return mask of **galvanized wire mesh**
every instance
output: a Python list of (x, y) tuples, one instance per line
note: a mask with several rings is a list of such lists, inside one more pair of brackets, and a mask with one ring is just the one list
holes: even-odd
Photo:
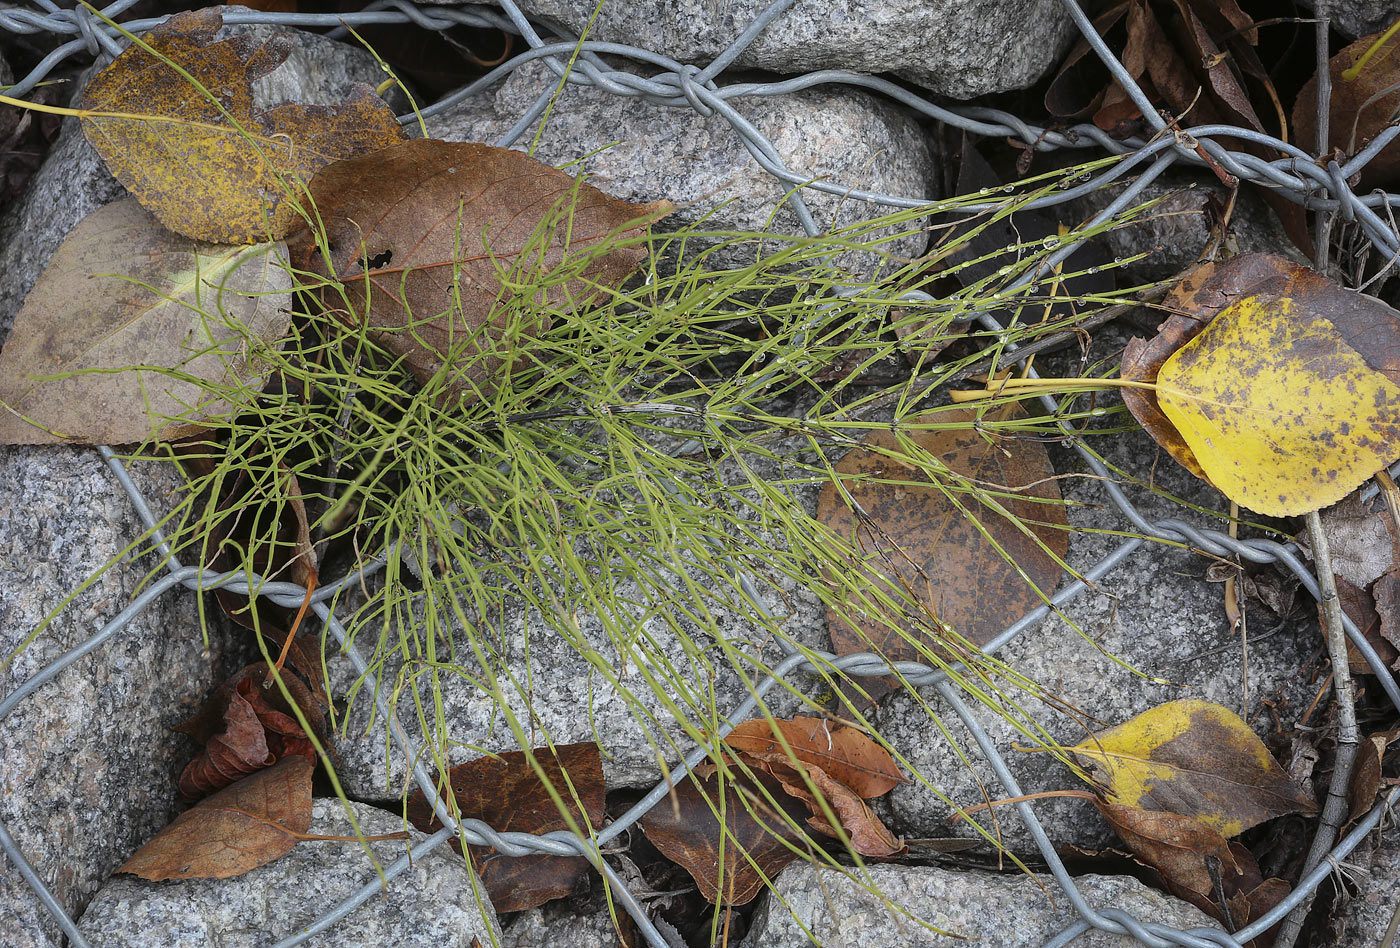
[[(561, 78), (653, 104), (723, 117), (760, 167), (795, 190), (787, 199), (809, 236), (822, 233), (801, 197), (805, 188), (895, 208), (922, 207), (923, 199), (851, 189), (840, 181), (812, 181), (786, 168), (774, 146), (729, 103), (738, 96), (777, 96), (820, 85), (854, 85), (888, 97), (928, 117), (976, 134), (1018, 139), (1037, 151), (1095, 148), (1127, 157), (1077, 187), (1037, 199), (1028, 208), (1064, 203), (1136, 172), (1117, 198), (1090, 222), (1096, 226), (1132, 206), (1146, 187), (1173, 164), (1205, 165), (1197, 145), (1230, 174), (1264, 186), (1303, 207), (1355, 223), (1387, 262), (1400, 258), (1400, 240), (1389, 209), (1400, 205), (1400, 194), (1356, 194), (1347, 182), (1400, 134), (1400, 125), (1392, 125), (1344, 164), (1253, 130), (1221, 124), (1173, 131), (1100, 38), (1074, 0), (1061, 0), (1082, 34), (1157, 132), (1150, 140), (1115, 140), (1093, 125), (1044, 130), (996, 108), (939, 106), (887, 80), (838, 70), (824, 70), (777, 82), (719, 84), (723, 71), (795, 0), (777, 0), (705, 68), (680, 63), (646, 49), (561, 35), (543, 36), (511, 0), (501, 0), (501, 8), (417, 6), (404, 0), (378, 0), (361, 12), (327, 15), (230, 10), (224, 23), (344, 28), (376, 23), (413, 23), (431, 31), (462, 25), (503, 29), (523, 37), (529, 49), (426, 111), (431, 115), (487, 88), (527, 62), (541, 60)], [(1095, 929), (1128, 934), (1147, 946), (1240, 946), (1272, 926), (1312, 894), (1331, 871), (1375, 828), (1400, 795), (1397, 787), (1342, 839), (1326, 860), (1269, 913), (1232, 935), (1216, 929), (1182, 930), (1085, 902), (1027, 801), (1014, 806), (1079, 919), (1059, 933), (1047, 934), (1046, 948), (1058, 948)], [(308, 591), (292, 583), (251, 581), (245, 572), (217, 574), (178, 562), (156, 527), (157, 518), (115, 454), (106, 447), (98, 449), (156, 540), (167, 569), (104, 627), (0, 701), (0, 720), (76, 660), (105, 645), (155, 600), (178, 586), (197, 594), (218, 588), (259, 595), (276, 604), (299, 608)], [(1132, 529), (1143, 536), (1128, 540), (1051, 598), (1055, 608), (1071, 601), (1154, 539), (1179, 543), (1212, 555), (1282, 564), (1316, 597), (1319, 587), (1293, 545), (1262, 539), (1243, 540), (1178, 519), (1146, 520), (1092, 452), (1064, 425), (1065, 433)], [(464, 822), (466, 840), (515, 856), (536, 853), (583, 856), (604, 875), (650, 945), (666, 948), (665, 940), (601, 855), (601, 848), (631, 826), (709, 751), (698, 745), (669, 777), (591, 840), (564, 831), (542, 835), (500, 833), (478, 821)], [(11, 96), (25, 96), (66, 58), (82, 53), (114, 57), (124, 45), (121, 35), (84, 8), (64, 9), (52, 0), (34, 0), (36, 9), (0, 9), (0, 30), (71, 36), (9, 90)], [(894, 667), (912, 684), (935, 690), (961, 717), (1010, 798), (1024, 793), (946, 673), (907, 661)], [(76, 948), (89, 944), (2, 824), (0, 847)], [(414, 861), (457, 835), (457, 828), (424, 765), (416, 764), (412, 774), (445, 827), (384, 870), (389, 884)], [(361, 674), (368, 675), (366, 660), (327, 605), (341, 588), (383, 565), (382, 560), (313, 592), (311, 605)], [(289, 948), (325, 930), (381, 892), (381, 878), (368, 872), (365, 886), (304, 929), (277, 942), (275, 948)], [(728, 718), (743, 721), (782, 678), (821, 672), (802, 655), (790, 654)], [(1390, 701), (1400, 709), (1400, 688), (1358, 628), (1346, 621), (1349, 641), (1371, 666)], [(825, 665), (862, 678), (889, 674), (892, 667), (873, 654), (819, 656)], [(984, 646), (991, 654), (1050, 615), (1049, 605), (1036, 608)], [(527, 107), (498, 144), (509, 145), (540, 117), (550, 100), (552, 90)], [(420, 757), (369, 675), (369, 687), (408, 760)], [(1285, 157), (1270, 160), (1222, 146), (1218, 137), (1259, 144)], [(604, 54), (650, 66), (656, 73), (646, 78), (610, 67)], [(1047, 259), (1047, 269), (1070, 257), (1080, 244), (1069, 240)], [(164, 19), (128, 21), (125, 28), (139, 35)], [(137, 0), (119, 0), (102, 10), (114, 18)], [(983, 315), (984, 328), (997, 333), (1003, 328)], [(581, 50), (571, 70), (561, 58)]]

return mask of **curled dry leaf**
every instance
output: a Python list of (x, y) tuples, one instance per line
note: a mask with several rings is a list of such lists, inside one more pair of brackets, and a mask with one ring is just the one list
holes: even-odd
[[(756, 783), (745, 776), (727, 777), (711, 768), (705, 773), (693, 772), (674, 787), (670, 796), (657, 804), (642, 817), (639, 824), (648, 840), (665, 856), (683, 867), (693, 877), (702, 895), (713, 904), (742, 905), (752, 901), (763, 890), (765, 878), (772, 881), (780, 870), (795, 859), (806, 840), (788, 822), (799, 824), (809, 816), (805, 805), (786, 794), (774, 776), (755, 770)], [(774, 807), (774, 802), (783, 809), (786, 819)], [(723, 826), (715, 814), (724, 812)]]
[[(552, 785), (579, 827), (600, 828), (604, 816), (605, 792), (599, 747), (592, 742), (534, 749), (533, 756), (549, 785), (542, 780), (525, 753), (517, 751), (500, 754), (495, 758), (484, 757), (450, 769), (449, 778), (461, 818), (481, 820), (495, 829), (540, 834), (571, 829), (548, 790)], [(472, 846), (471, 859), (497, 912), (522, 911), (572, 894), (591, 870), (585, 858), (542, 855), (508, 857), (489, 847)], [(408, 820), (424, 832), (433, 833), (442, 826), (419, 789), (408, 797)]]
[(521, 153), (475, 143), (415, 140), (324, 168), (310, 182), (310, 209), (324, 226), (325, 248), (308, 227), (290, 238), (293, 260), (307, 270), (342, 283), (322, 291), (323, 304), (355, 324), (366, 322), (376, 341), (400, 357), (419, 382), (426, 384), (448, 363), (444, 386), (449, 394), (472, 401), (495, 388), (498, 374), (513, 359), (521, 338), (549, 329), (551, 312), (567, 313), (596, 296), (599, 287), (619, 286), (646, 258), (644, 246), (616, 246), (551, 284), (520, 315), (499, 304), (505, 298), (501, 272), (528, 271), (526, 282), (536, 285), (568, 259), (578, 260), (610, 236), (639, 236), (648, 220), (621, 230), (629, 222), (659, 217), (671, 208), (667, 201), (642, 206), (621, 201)]
[[(839, 838), (844, 834), (853, 850), (863, 856), (881, 858), (895, 855), (904, 851), (904, 843), (888, 830), (865, 802), (847, 785), (835, 779), (819, 766), (811, 763), (796, 764), (780, 750), (767, 753), (742, 753), (741, 757), (775, 777), (790, 796), (803, 802), (813, 814), (807, 818), (807, 824), (825, 835)], [(836, 818), (842, 832), (838, 832), (829, 822), (828, 811)]]
[(211, 738), (199, 755), (186, 766), (179, 779), (180, 792), (187, 799), (197, 799), (224, 788), (250, 774), (274, 763), (276, 758), (268, 748), (265, 729), (252, 705), (240, 694), (236, 692), (228, 696), (224, 712), (225, 725), (222, 731)]
[(868, 799), (883, 795), (905, 780), (890, 753), (859, 729), (820, 718), (798, 716), (788, 720), (757, 719), (741, 723), (725, 737), (724, 742), (736, 750), (748, 754), (785, 756), (786, 752), (775, 731), (780, 733), (796, 761), (819, 766), (833, 779), (839, 781), (860, 797)]
[(309, 830), (312, 810), (311, 779), (315, 764), (304, 757), (291, 755), (203, 800), (179, 816), (143, 846), (117, 870), (153, 881), (198, 878), (226, 878), (237, 876), (286, 855)]
[(1247, 724), (1227, 708), (1205, 701), (1190, 699), (1162, 704), (1079, 744), (1071, 750), (1089, 769), (1111, 804), (1171, 812), (1194, 819), (1229, 838), (1266, 820), (1289, 813), (1316, 814), (1317, 806), (1277, 763)]
[(1249, 254), (1192, 274), (1172, 300), (1186, 312), (1167, 321), (1153, 343), (1131, 345), (1123, 357), (1123, 377), (1156, 383), (1125, 400), (1147, 430), (1181, 462), (1242, 506), (1269, 516), (1299, 515), (1335, 503), (1400, 453), (1400, 314), (1376, 299), (1346, 289), (1319, 274), (1279, 256)]
[(145, 45), (133, 44), (89, 83), (82, 105), (95, 113), (82, 117), (85, 134), (115, 177), (171, 230), (197, 239), (227, 243), (246, 243), (282, 238), (297, 218), (298, 182), (331, 161), (367, 153), (408, 138), (392, 111), (368, 86), (358, 86), (353, 96), (337, 107), (290, 104), (255, 113), (251, 83), (278, 68), (295, 46), (291, 34), (282, 33), (259, 45), (242, 35), (214, 42), (223, 17), (216, 7), (177, 14), (145, 36)]
[(290, 276), (278, 259), (286, 253), (281, 244), (234, 247), (202, 243), (167, 232), (133, 199), (108, 204), (82, 220), (57, 250), (24, 303), (0, 356), (0, 443), (63, 442), (125, 444), (153, 437), (168, 441), (203, 429), (202, 421), (227, 415), (233, 409), (220, 390), (261, 387), (257, 350), (281, 340), (290, 321)]
[[(905, 588), (924, 605), (926, 615), (907, 618), (898, 630), (872, 618), (859, 618), (855, 626), (829, 606), (827, 615), (835, 653), (841, 655), (874, 650), (890, 660), (924, 660), (917, 639), (956, 658), (961, 643), (951, 643), (936, 622), (944, 622), (974, 646), (983, 644), (1013, 620), (1040, 604), (1057, 586), (1068, 545), (1067, 523), (1046, 449), (1038, 440), (972, 429), (978, 412), (960, 408), (924, 415), (918, 422), (961, 427), (908, 432), (906, 437), (958, 475), (974, 480), (1027, 530), (970, 495), (946, 492), (921, 473), (891, 459), (885, 452), (904, 452), (894, 433), (876, 430), (834, 467), (850, 494), (870, 518), (857, 520), (837, 484), (825, 485), (818, 500), (817, 518), (866, 553), (867, 568), (893, 597)], [(890, 690), (894, 679), (864, 679), (860, 686), (876, 700)], [(1002, 406), (987, 414), (994, 419), (1021, 411), (1015, 406)]]

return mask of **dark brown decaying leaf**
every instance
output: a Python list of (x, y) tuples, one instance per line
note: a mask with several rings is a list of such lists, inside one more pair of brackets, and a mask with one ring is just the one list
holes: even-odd
[[(755, 770), (755, 777), (767, 791), (767, 797), (749, 778), (726, 779), (712, 767), (691, 773), (639, 821), (648, 840), (665, 856), (683, 867), (694, 879), (702, 895), (713, 904), (742, 905), (752, 901), (764, 889), (764, 877), (771, 881), (783, 867), (799, 857), (792, 847), (803, 848), (804, 841), (771, 806), (769, 796), (783, 807), (789, 818), (799, 824), (808, 817), (807, 807), (785, 794), (779, 782), (770, 775)], [(723, 829), (716, 815), (722, 804), (725, 821)]]
[[(957, 648), (934, 622), (941, 619), (975, 647), (1043, 601), (1021, 572), (1047, 596), (1057, 587), (1068, 542), (1067, 523), (1045, 447), (1039, 441), (964, 427), (960, 430), (916, 431), (907, 436), (957, 474), (971, 478), (1028, 528), (1028, 532), (967, 494), (954, 494), (1006, 554), (998, 551), (949, 497), (920, 473), (896, 463), (877, 451), (901, 451), (892, 432), (872, 431), (862, 447), (849, 452), (835, 467), (854, 499), (869, 516), (869, 523), (858, 522), (836, 484), (825, 485), (818, 501), (817, 518), (865, 552), (869, 570), (881, 573), (893, 597), (902, 586), (923, 605), (926, 614), (906, 617), (900, 633), (872, 620), (859, 620), (859, 629), (828, 607), (833, 649), (838, 655), (873, 650), (892, 660), (924, 660), (912, 637), (953, 657)], [(920, 422), (968, 426), (978, 417), (973, 409), (953, 409), (922, 416)], [(865, 679), (860, 684), (876, 701), (890, 690), (893, 680)], [(1008, 405), (988, 413), (994, 421), (1001, 412), (1019, 409)]]
[(746, 721), (734, 728), (724, 739), (726, 744), (738, 751), (753, 754), (775, 754), (782, 757), (786, 752), (775, 734), (775, 725), (798, 761), (819, 766), (834, 779), (848, 786), (857, 796), (868, 799), (883, 795), (905, 780), (893, 758), (887, 751), (859, 729), (824, 719), (798, 716), (788, 720), (779, 720), (771, 724), (766, 718)]
[[(337, 106), (286, 105), (255, 113), (251, 83), (275, 70), (286, 58), (296, 43), (290, 33), (280, 33), (258, 46), (246, 34), (214, 42), (223, 17), (217, 7), (176, 14), (144, 37), (156, 55), (135, 43), (89, 82), (82, 105), (89, 110), (135, 116), (89, 115), (82, 119), (85, 133), (115, 177), (173, 232), (220, 243), (247, 243), (284, 237), (296, 219), (296, 189), (282, 180), (305, 178), (331, 161), (365, 154), (408, 138), (392, 112), (369, 86), (358, 86), (352, 98)], [(166, 61), (171, 60), (218, 99), (217, 104)]]
[(294, 754), (195, 804), (135, 852), (117, 871), (134, 874), (152, 881), (198, 878), (230, 878), (286, 855), (310, 828), (312, 806), (311, 783), (314, 762)]
[[(1200, 822), (1178, 814), (1121, 806), (1100, 801), (1096, 804), (1112, 828), (1138, 859), (1158, 871), (1167, 891), (1186, 900), (1224, 922), (1228, 908), (1229, 931), (1238, 930), (1264, 914), (1291, 891), (1283, 879), (1262, 879), (1256, 860), (1244, 846), (1228, 840)], [(1258, 947), (1263, 939), (1257, 939), (1248, 945)], [(1225, 907), (1217, 898), (1223, 891)], [(1215, 879), (1221, 881), (1218, 892)]]
[[(542, 311), (511, 327), (507, 308), (497, 305), (505, 294), (497, 271), (528, 267), (536, 274), (551, 272), (567, 258), (586, 251), (638, 218), (656, 219), (671, 208), (666, 201), (641, 206), (621, 201), (521, 153), (475, 143), (415, 140), (324, 168), (311, 180), (310, 197), (328, 239), (329, 259), (319, 251), (309, 229), (289, 239), (294, 260), (312, 272), (342, 281), (352, 313), (344, 313), (345, 299), (331, 289), (321, 292), (324, 305), (356, 323), (366, 319), (377, 342), (404, 360), (419, 382), (426, 383), (451, 359), (445, 391), (471, 401), (493, 389), (516, 344), (504, 337), (547, 330), (550, 316)], [(566, 313), (597, 295), (593, 284), (616, 287), (646, 259), (645, 247), (634, 245), (611, 249), (535, 302)], [(537, 237), (542, 224), (552, 224), (543, 242)], [(626, 233), (636, 237), (646, 223), (633, 225)]]
[(251, 704), (241, 695), (235, 692), (226, 699), (224, 714), (225, 725), (222, 731), (211, 738), (197, 757), (186, 766), (178, 781), (182, 795), (187, 799), (197, 799), (219, 790), (275, 762), (275, 755), (269, 750), (264, 728)]
[[(479, 819), (498, 830), (540, 834), (571, 829), (524, 752), (501, 753), (498, 758), (485, 757), (452, 768), (449, 777), (462, 819)], [(470, 857), (497, 912), (522, 911), (572, 894), (591, 869), (585, 858), (538, 855), (509, 858), (488, 847), (472, 847)], [(605, 794), (599, 747), (592, 742), (534, 749), (533, 757), (552, 787), (558, 793), (579, 828), (600, 828), (604, 814)], [(408, 820), (429, 834), (442, 827), (419, 789), (408, 798)]]
[(27, 298), (0, 353), (0, 443), (133, 443), (153, 436), (166, 441), (202, 430), (201, 420), (228, 414), (231, 405), (206, 390), (211, 386), (261, 385), (255, 346), (276, 344), (288, 327), (291, 278), (276, 259), (284, 252), (279, 245), (232, 247), (202, 243), (170, 233), (134, 200), (124, 199), (101, 208), (83, 219), (57, 250)]
[[(1374, 593), (1355, 586), (1334, 574), (1338, 595), (1343, 612), (1355, 623), (1368, 643), (1377, 653), (1383, 664), (1388, 667), (1400, 656), (1393, 643), (1382, 634), (1382, 623)], [(1373, 673), (1370, 664), (1355, 645), (1348, 640), (1348, 664), (1353, 674), (1366, 674)], [(1392, 627), (1395, 620), (1393, 591), (1397, 583), (1393, 579), (1387, 582), (1384, 577), (1375, 584), (1375, 590), (1385, 590), (1389, 620)], [(1323, 610), (1319, 607), (1320, 616)]]
[[(1394, 121), (1400, 106), (1400, 35), (1392, 36), (1371, 57), (1352, 81), (1342, 76), (1381, 38), (1379, 33), (1357, 39), (1330, 59), (1331, 88), (1329, 128), (1329, 146), (1347, 156), (1355, 155), (1372, 139)], [(1317, 76), (1312, 76), (1300, 91), (1294, 105), (1293, 118), (1296, 140), (1311, 152), (1315, 146), (1317, 131)], [(1379, 188), (1393, 189), (1400, 175), (1400, 152), (1393, 144), (1378, 153), (1360, 173), (1359, 192)]]

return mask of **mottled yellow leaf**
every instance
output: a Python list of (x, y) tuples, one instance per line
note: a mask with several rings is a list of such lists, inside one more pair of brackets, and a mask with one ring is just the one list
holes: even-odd
[(0, 356), (0, 443), (131, 443), (151, 437), (170, 439), (203, 429), (200, 421), (231, 412), (224, 389), (260, 388), (258, 348), (278, 342), (290, 321), (291, 281), (282, 244), (230, 246), (203, 244), (164, 230), (135, 200), (127, 199), (105, 206), (82, 220), (56, 252), (24, 303)]
[(264, 112), (254, 112), (251, 83), (279, 66), (293, 46), (285, 34), (257, 46), (245, 35), (213, 42), (223, 18), (216, 8), (178, 14), (144, 37), (155, 54), (135, 43), (89, 83), (84, 99), (83, 131), (115, 177), (170, 229), (187, 236), (218, 243), (259, 242), (284, 237), (296, 220), (300, 194), (295, 179), (306, 179), (329, 162), (365, 154), (408, 138), (389, 107), (365, 85), (338, 107), (287, 104)]
[(1197, 820), (1229, 838), (1268, 819), (1291, 812), (1314, 813), (1317, 807), (1291, 780), (1246, 723), (1227, 708), (1198, 699), (1164, 703), (1071, 748), (1104, 789), (1108, 803), (1142, 809), (1166, 811)]
[[(1246, 297), (1221, 310), (1208, 326), (1165, 361), (1157, 376), (1156, 400), (1212, 483), (1241, 506), (1268, 516), (1297, 515), (1332, 505), (1400, 454), (1400, 385), (1376, 368), (1376, 353), (1364, 354), (1347, 342), (1332, 320), (1314, 311), (1303, 299), (1263, 295)], [(1390, 340), (1373, 340), (1380, 347)]]

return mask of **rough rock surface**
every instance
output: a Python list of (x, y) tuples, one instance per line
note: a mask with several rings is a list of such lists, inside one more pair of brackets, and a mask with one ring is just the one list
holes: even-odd
[[(953, 948), (971, 943), (1008, 948), (1037, 948), (1078, 918), (1052, 877), (953, 871), (937, 868), (874, 864), (860, 879), (796, 862), (779, 874), (775, 896), (764, 895), (743, 948), (793, 948), (814, 943), (829, 948), (859, 948), (876, 945), (886, 948)], [(1091, 906), (1120, 908), (1141, 920), (1180, 928), (1219, 927), (1195, 907), (1162, 894), (1129, 877), (1087, 875), (1077, 878), (1075, 883)], [(1072, 942), (1084, 948), (1134, 948), (1141, 943), (1129, 936), (1092, 931)], [(896, 914), (871, 889), (908, 914)], [(922, 922), (948, 934), (935, 933), (917, 923)]]
[(554, 948), (615, 948), (619, 943), (619, 936), (611, 918), (606, 909), (586, 914), (575, 914), (565, 902), (554, 902), (535, 909), (519, 913), (503, 933), (501, 948), (540, 948), (545, 945)]
[(1393, 0), (1332, 0), (1329, 6), (1333, 27), (1345, 35), (1356, 38), (1383, 31), (1400, 15), (1400, 4)]
[(1400, 916), (1400, 839), (1395, 822), (1392, 818), (1384, 829), (1369, 856), (1354, 854), (1345, 862), (1365, 866), (1369, 871), (1356, 877), (1361, 891), (1343, 910), (1338, 923), (1339, 935), (1335, 948), (1374, 948), (1385, 943), (1386, 932), (1397, 930), (1390, 927), (1400, 925), (1397, 921)]
[[(190, 714), (227, 671), (219, 656), (204, 655), (195, 597), (182, 589), (167, 591), (103, 647), (83, 658), (21, 703), (0, 728), (0, 820), (67, 910), (77, 912), (116, 865), (171, 818), (177, 806), (176, 778), (190, 752), (189, 741), (169, 729)], [(143, 529), (130, 502), (94, 449), (62, 446), (0, 447), (0, 656), (8, 656), (68, 597), (140, 535)], [(0, 695), (7, 695), (71, 647), (81, 644), (125, 607), (155, 561), (149, 556), (117, 564), (76, 596), (41, 634), (0, 673)], [(0, 940), (12, 948), (58, 945), (58, 929), (15, 870), (0, 860)], [(136, 482), (157, 510), (169, 509), (167, 494), (178, 486), (179, 476), (166, 463), (136, 465)]]
[[(1244, 715), (1260, 734), (1268, 734), (1274, 711), (1287, 727), (1303, 712), (1318, 684), (1307, 681), (1308, 661), (1318, 642), (1313, 612), (1301, 603), (1275, 635), (1256, 641), (1277, 622), (1254, 602), (1249, 604), (1248, 702), (1243, 701), (1241, 647), (1224, 614), (1222, 585), (1202, 579), (1210, 559), (1176, 547), (1149, 543), (1048, 621), (1013, 640), (997, 657), (1077, 710), (1096, 731), (1173, 699), (1196, 698), (1217, 702)], [(1011, 795), (1004, 791), (957, 716), (930, 692), (927, 709), (903, 694), (888, 698), (876, 719), (882, 734), (955, 803), (965, 807), (984, 803), (983, 786), (992, 800)], [(1229, 509), (1218, 493), (1179, 467), (1141, 431), (1096, 435), (1087, 442), (1115, 468), (1207, 510)], [(1064, 496), (1085, 505), (1070, 507), (1069, 565), (1086, 571), (1125, 539), (1107, 532), (1133, 529), (1093, 478), (1070, 477), (1059, 482)], [(1012, 748), (1028, 739), (986, 708), (970, 701), (976, 718), (1002, 752), (1024, 793), (1086, 787), (1049, 753), (1020, 753)], [(975, 834), (946, 821), (952, 809), (919, 781), (897, 787), (882, 807), (897, 832), (915, 837)], [(1099, 849), (1114, 839), (1106, 824), (1087, 801), (1052, 799), (1031, 804), (1053, 842)], [(1075, 745), (1088, 736), (1081, 724), (1020, 691), (1008, 687), (1005, 693), (1062, 744)], [(1142, 486), (1126, 486), (1127, 494), (1150, 521), (1174, 517), (1224, 530), (1224, 521), (1184, 508)], [(1012, 807), (996, 809), (1002, 840), (1016, 852), (1034, 852), (1029, 835)], [(974, 762), (970, 770), (963, 766), (930, 715), (935, 713)], [(1060, 473), (1086, 470), (1078, 456), (1058, 449), (1051, 458)], [(1116, 331), (1100, 332), (1101, 341), (1112, 349), (1125, 341)], [(985, 810), (975, 818), (991, 832), (996, 830)], [(1100, 406), (1114, 401), (1099, 395)]]
[[(187, 740), (168, 730), (191, 712), (230, 669), (220, 655), (204, 655), (194, 596), (173, 590), (153, 604), (113, 641), (77, 664), (22, 704), (0, 732), (0, 819), (70, 912), (79, 911), (110, 871), (174, 814), (176, 776), (190, 752)], [(93, 448), (0, 446), (0, 656), (7, 656), (70, 594), (139, 536), (142, 527), (120, 488)], [(0, 219), (0, 341), (52, 252), (82, 217), (123, 194), (71, 118), (43, 166)], [(59, 654), (83, 641), (125, 607), (154, 562), (148, 558), (114, 567), (80, 594), (21, 656), (0, 673), (0, 696), (9, 693)], [(382, 73), (367, 52), (301, 32), (298, 46), (287, 63), (260, 83), (263, 105), (290, 98), (324, 102), (344, 96), (352, 80), (377, 82)], [(0, 941), (14, 948), (56, 945), (58, 930), (11, 866), (0, 874)], [(169, 466), (144, 465), (137, 481), (154, 507), (163, 513), (180, 480)]]
[[(0, 335), (7, 334), (16, 312), (56, 248), (81, 219), (102, 206), (124, 196), (126, 191), (112, 176), (84, 136), (77, 118), (66, 118), (47, 159), (29, 183), (23, 195), (0, 215)], [(347, 96), (355, 82), (377, 84), (385, 74), (367, 51), (303, 31), (292, 30), (297, 41), (286, 61), (270, 74), (254, 82), (254, 107), (262, 109), (290, 101), (314, 104), (334, 104)], [(224, 26), (219, 36), (237, 32), (263, 37), (273, 32), (270, 26)], [(76, 106), (81, 98), (89, 72), (68, 105)]]
[[(109, 948), (167, 948), (173, 944), (233, 948), (266, 945), (297, 932), (376, 877), (375, 868), (356, 842), (315, 841), (300, 844), (280, 859), (235, 878), (156, 883), (125, 875), (114, 877), (94, 898), (78, 926), (91, 943)], [(304, 942), (310, 948), (470, 948), (474, 943), (491, 944), (500, 937), (495, 916), (468, 864), (444, 844), (390, 882), (386, 889), (327, 930)], [(316, 800), (310, 833), (349, 836), (355, 832), (338, 799)], [(351, 804), (361, 832), (369, 836), (402, 830), (400, 817), (362, 804)], [(377, 863), (385, 867), (426, 837), (413, 830), (411, 840), (370, 843)]]
[[(798, 0), (776, 18), (740, 56), (734, 65), (791, 75), (822, 69), (841, 69), (867, 73), (893, 73), (940, 94), (960, 99), (1030, 86), (1055, 65), (1075, 29), (1057, 0), (933, 0)], [(605, 0), (589, 30), (589, 38), (638, 46), (688, 64), (706, 67), (771, 5), (771, 0)], [(588, 23), (598, 5), (588, 0), (524, 0), (519, 4), (529, 17), (559, 24), (576, 36)]]
[[(669, 108), (584, 87), (567, 86), (555, 104), (533, 155), (548, 164), (562, 165), (590, 155), (583, 164), (591, 183), (614, 197), (642, 203), (668, 198), (680, 207), (656, 227), (660, 232), (705, 218), (705, 229), (732, 229), (801, 235), (798, 219), (786, 204), (772, 214), (791, 187), (759, 167), (726, 120), (717, 115), (706, 118), (688, 108)], [(738, 112), (771, 140), (788, 169), (807, 178), (820, 178), (842, 186), (918, 200), (929, 198), (933, 166), (926, 138), (912, 115), (863, 92), (825, 86), (777, 97), (740, 98), (732, 103)], [(555, 76), (539, 63), (520, 68), (500, 86), (428, 120), (430, 135), (449, 140), (496, 142), (512, 127), (529, 104), (558, 84)], [(838, 228), (891, 213), (894, 209), (806, 189), (803, 195), (819, 227)], [(753, 262), (754, 248), (745, 244), (713, 254), (708, 266), (744, 266)], [(887, 249), (906, 258), (922, 253), (927, 240), (922, 233), (893, 241)], [(867, 276), (873, 267), (872, 255), (844, 254), (835, 262)], [(535, 125), (513, 144), (522, 151), (534, 143)]]

